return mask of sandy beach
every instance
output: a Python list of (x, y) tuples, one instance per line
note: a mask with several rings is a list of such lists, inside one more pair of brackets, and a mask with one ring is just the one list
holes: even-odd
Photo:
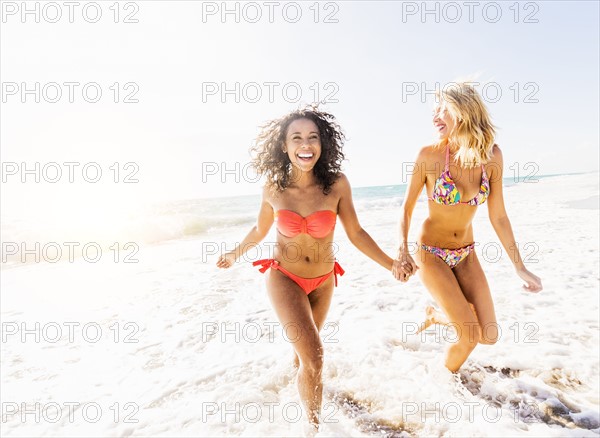
[[(140, 246), (136, 263), (116, 263), (109, 257), (92, 264), (80, 258), (71, 262), (14, 264), (2, 271), (2, 435), (15, 436), (301, 436), (303, 420), (294, 380), (291, 347), (287, 341), (295, 333), (279, 325), (265, 293), (264, 278), (249, 262), (268, 256), (273, 230), (260, 251), (252, 252), (227, 272), (215, 268), (214, 245), (232, 245), (243, 238), (254, 211), (236, 225), (212, 226), (201, 233)], [(474, 222), (477, 252), (490, 283), (502, 336), (495, 346), (478, 346), (456, 377), (443, 368), (443, 352), (454, 333), (436, 327), (414, 336), (431, 298), (416, 276), (403, 285), (352, 247), (340, 226), (336, 229), (337, 258), (347, 272), (340, 280), (322, 336), (325, 348), (323, 436), (599, 436), (599, 247), (598, 173), (543, 177), (537, 183), (516, 183), (505, 187), (506, 205), (521, 252), (530, 270), (542, 278), (544, 290), (538, 295), (525, 293), (487, 218), (487, 207), (480, 207)], [(380, 195), (358, 199), (356, 205), (361, 224), (388, 253), (393, 253), (397, 242), (397, 223), (401, 197)], [(412, 241), (427, 211), (424, 196), (416, 207), (410, 232)]]

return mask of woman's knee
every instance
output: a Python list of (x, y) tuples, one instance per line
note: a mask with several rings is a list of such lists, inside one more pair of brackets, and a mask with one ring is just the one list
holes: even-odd
[(324, 363), (324, 351), (322, 345), (315, 348), (311, 348), (308, 352), (300, 355), (301, 364), (305, 371), (312, 375), (320, 375), (322, 371)]
[(486, 324), (481, 327), (481, 336), (479, 342), (480, 344), (491, 345), (495, 344), (499, 338), (499, 328), (497, 322), (491, 322)]
[(480, 328), (478, 323), (476, 319), (472, 319), (456, 324), (452, 324), (457, 332), (457, 344), (460, 349), (471, 350), (479, 343), (481, 342), (482, 337)]

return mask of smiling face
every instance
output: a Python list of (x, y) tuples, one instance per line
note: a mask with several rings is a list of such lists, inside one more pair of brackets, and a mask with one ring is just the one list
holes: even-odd
[(291, 162), (305, 172), (312, 170), (316, 164), (321, 154), (321, 145), (319, 131), (317, 125), (311, 120), (305, 118), (301, 118), (295, 120), (289, 125), (286, 136), (285, 144), (283, 149), (287, 154)]
[(447, 139), (454, 128), (456, 124), (448, 109), (447, 105), (443, 101), (439, 104), (435, 106), (433, 113), (433, 121), (434, 127), (438, 136), (441, 141)]

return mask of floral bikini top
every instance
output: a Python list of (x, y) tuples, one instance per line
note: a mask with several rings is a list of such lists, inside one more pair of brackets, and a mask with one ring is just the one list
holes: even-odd
[(488, 198), (490, 191), (490, 182), (484, 167), (482, 163), (482, 175), (479, 193), (474, 198), (469, 201), (463, 202), (457, 187), (452, 178), (449, 171), (449, 146), (446, 147), (446, 157), (445, 170), (435, 182), (432, 196), (428, 199), (442, 205), (449, 205), (466, 204), (476, 206), (483, 204)]

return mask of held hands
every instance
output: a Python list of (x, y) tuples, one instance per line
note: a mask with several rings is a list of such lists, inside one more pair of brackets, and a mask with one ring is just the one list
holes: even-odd
[(542, 290), (542, 286), (541, 279), (532, 273), (528, 271), (525, 267), (517, 270), (517, 273), (521, 279), (527, 283), (522, 288), (529, 292), (536, 293)]
[(216, 264), (218, 268), (228, 268), (232, 266), (236, 259), (234, 253), (230, 252), (223, 254), (219, 257), (219, 258)]
[(393, 261), (392, 269), (392, 273), (394, 277), (402, 282), (406, 282), (412, 275), (416, 274), (417, 270), (419, 269), (412, 257), (406, 250), (401, 250), (399, 254), (397, 259)]

